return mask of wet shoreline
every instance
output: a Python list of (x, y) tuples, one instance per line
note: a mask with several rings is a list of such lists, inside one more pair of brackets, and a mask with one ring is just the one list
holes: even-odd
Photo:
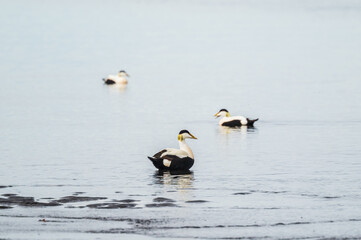
[[(243, 219), (242, 215), (254, 210), (266, 212), (270, 215), (271, 212), (303, 212), (296, 209), (290, 209), (281, 207), (234, 207), (228, 210), (216, 207), (211, 207), (213, 201), (202, 199), (187, 200), (182, 203), (174, 199), (161, 196), (147, 196), (145, 201), (141, 196), (135, 197), (120, 198), (92, 196), (83, 191), (79, 191), (59, 198), (49, 197), (37, 198), (26, 196), (22, 196), (12, 193), (2, 193), (0, 199), (0, 225), (7, 226), (12, 222), (24, 222), (20, 219), (29, 219), (26, 224), (42, 234), (48, 234), (52, 231), (58, 231), (61, 235), (63, 231), (82, 234), (91, 238), (105, 234), (109, 237), (117, 234), (143, 237), (190, 238), (196, 236), (200, 239), (225, 239), (234, 238), (271, 239), (287, 229), (293, 229), (290, 233), (285, 235), (287, 239), (320, 238), (329, 238), (338, 239), (342, 236), (332, 233), (316, 235), (301, 234), (303, 228), (310, 229), (316, 228), (321, 229), (327, 226), (343, 225), (352, 226), (361, 226), (361, 218), (350, 218), (346, 219), (328, 218), (320, 219), (292, 217), (278, 222), (277, 217), (263, 222), (250, 222)], [(232, 192), (229, 197), (243, 199), (253, 195), (292, 197), (294, 195), (287, 191), (277, 191), (248, 189), (247, 191)], [(298, 196), (305, 199), (309, 198), (327, 201), (337, 201), (348, 196), (325, 196), (313, 194), (299, 194)], [(186, 212), (187, 206), (191, 206), (196, 215), (171, 214), (168, 209), (180, 209), (174, 212), (181, 213), (183, 208)], [(25, 229), (18, 231), (5, 227), (5, 236), (28, 231)], [(232, 214), (238, 214), (233, 216), (234, 220), (230, 222), (228, 220), (215, 218), (219, 211), (224, 218)], [(356, 239), (358, 235), (344, 235), (341, 239)], [(82, 228), (72, 228), (74, 224), (82, 224)], [(269, 235), (267, 228), (277, 235)], [(214, 231), (219, 232), (220, 235), (211, 236)], [(183, 230), (192, 231), (186, 235)], [(236, 235), (237, 231), (246, 235)]]
[[(200, 224), (190, 225), (183, 221), (186, 219), (170, 218), (146, 218), (118, 217), (85, 216), (79, 217), (64, 215), (41, 214), (29, 215), (23, 214), (19, 215), (3, 214), (0, 213), (0, 222), (23, 222), (23, 218), (31, 221), (31, 224), (39, 234), (49, 231), (48, 227), (52, 228), (51, 232), (55, 230), (61, 235), (65, 226), (65, 233), (68, 232), (80, 233), (91, 238), (102, 234), (117, 235), (129, 234), (142, 237), (165, 237), (170, 239), (177, 238), (193, 238), (191, 235), (182, 233), (182, 230), (192, 231), (192, 234), (197, 234), (199, 239), (229, 239), (227, 232), (239, 231), (238, 235), (233, 233), (233, 238), (242, 239), (240, 238), (253, 239), (274, 239), (275, 236), (266, 232), (272, 229), (272, 231), (281, 231), (294, 228), (298, 229), (311, 228), (315, 227), (322, 229), (320, 226), (331, 226), (349, 224), (355, 226), (360, 226), (361, 219), (330, 220), (318, 221), (277, 222), (262, 224), (238, 224), (222, 225), (224, 224), (204, 225)], [(288, 234), (287, 239), (330, 239), (358, 239), (358, 235), (336, 235), (320, 233), (310, 237), (305, 230), (306, 234)], [(218, 231), (226, 237), (213, 237), (206, 232)], [(80, 229), (73, 229), (71, 226), (75, 224), (89, 224), (89, 228), (84, 226)], [(12, 229), (3, 228), (5, 235), (14, 233)], [(15, 232), (27, 232), (26, 228), (20, 228)], [(250, 231), (254, 233), (260, 231), (260, 233), (250, 235)], [(111, 225), (109, 228), (101, 225)], [(180, 225), (175, 227), (175, 223)], [(59, 223), (62, 227), (58, 228)], [(265, 231), (261, 229), (270, 229)]]

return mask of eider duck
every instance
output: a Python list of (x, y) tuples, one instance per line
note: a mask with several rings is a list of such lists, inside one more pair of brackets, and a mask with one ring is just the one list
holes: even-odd
[(222, 126), (233, 127), (248, 126), (253, 127), (254, 123), (255, 122), (259, 120), (258, 118), (256, 119), (251, 120), (251, 119), (243, 117), (244, 116), (235, 116), (233, 117), (232, 118), (227, 109), (221, 109), (219, 112), (214, 115), (217, 118), (222, 116), (223, 118), (219, 121), (219, 125)]
[(127, 84), (128, 82), (127, 78), (125, 78), (130, 76), (123, 70), (122, 70), (116, 75), (108, 75), (108, 77), (103, 79), (104, 83), (109, 85), (114, 84)]
[(185, 139), (189, 138), (190, 139), (198, 139), (189, 132), (190, 131), (185, 130), (181, 130), (178, 135), (178, 140), (180, 148), (181, 149), (169, 148), (164, 149), (157, 153), (152, 157), (148, 157), (156, 168), (162, 171), (187, 171), (193, 166), (194, 162), (194, 156), (192, 151), (188, 145), (186, 144)]

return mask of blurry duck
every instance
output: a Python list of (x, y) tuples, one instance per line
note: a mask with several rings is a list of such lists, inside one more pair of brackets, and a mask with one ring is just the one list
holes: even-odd
[(227, 109), (221, 109), (219, 112), (214, 115), (216, 118), (220, 117), (224, 117), (219, 121), (219, 125), (222, 126), (233, 127), (248, 126), (253, 127), (254, 123), (255, 122), (259, 120), (258, 118), (256, 119), (251, 120), (251, 119), (243, 117), (244, 116), (235, 116), (233, 117), (232, 118)]
[(128, 82), (127, 78), (125, 78), (130, 76), (123, 70), (122, 70), (116, 75), (108, 75), (108, 77), (103, 79), (104, 83), (109, 85), (112, 84), (127, 84)]
[(190, 139), (198, 139), (189, 132), (190, 131), (185, 130), (181, 130), (178, 135), (178, 139), (180, 148), (181, 149), (169, 148), (164, 149), (157, 153), (152, 157), (147, 157), (152, 161), (154, 166), (158, 169), (164, 171), (168, 170), (171, 171), (187, 171), (193, 166), (194, 162), (194, 156), (192, 151), (188, 145), (186, 144), (185, 139), (189, 138)]

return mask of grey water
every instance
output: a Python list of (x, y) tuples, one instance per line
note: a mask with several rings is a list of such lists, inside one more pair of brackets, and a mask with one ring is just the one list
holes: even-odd
[[(349, 0), (312, 1), (250, 0), (169, 1), (165, 0), (140, 1), (19, 1), (1, 1), (0, 16), (0, 109), (0, 239), (150, 239), (154, 238), (179, 239), (361, 239), (361, 2)], [(181, 175), (159, 174), (147, 157), (166, 147), (177, 147), (177, 133), (183, 129), (190, 130), (199, 140), (187, 140), (195, 155), (195, 163), (190, 173)], [(213, 115), (221, 108), (227, 108), (231, 114), (260, 119), (253, 128), (223, 129)], [(126, 88), (102, 85), (102, 78), (123, 69), (131, 75)]]

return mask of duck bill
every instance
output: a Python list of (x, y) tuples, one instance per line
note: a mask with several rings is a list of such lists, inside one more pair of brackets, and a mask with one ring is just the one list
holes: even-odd
[(217, 114), (219, 114), (219, 112), (215, 114), (214, 113), (215, 118), (221, 117)]
[(193, 139), (197, 139), (194, 135), (190, 134), (190, 135), (192, 138)]

